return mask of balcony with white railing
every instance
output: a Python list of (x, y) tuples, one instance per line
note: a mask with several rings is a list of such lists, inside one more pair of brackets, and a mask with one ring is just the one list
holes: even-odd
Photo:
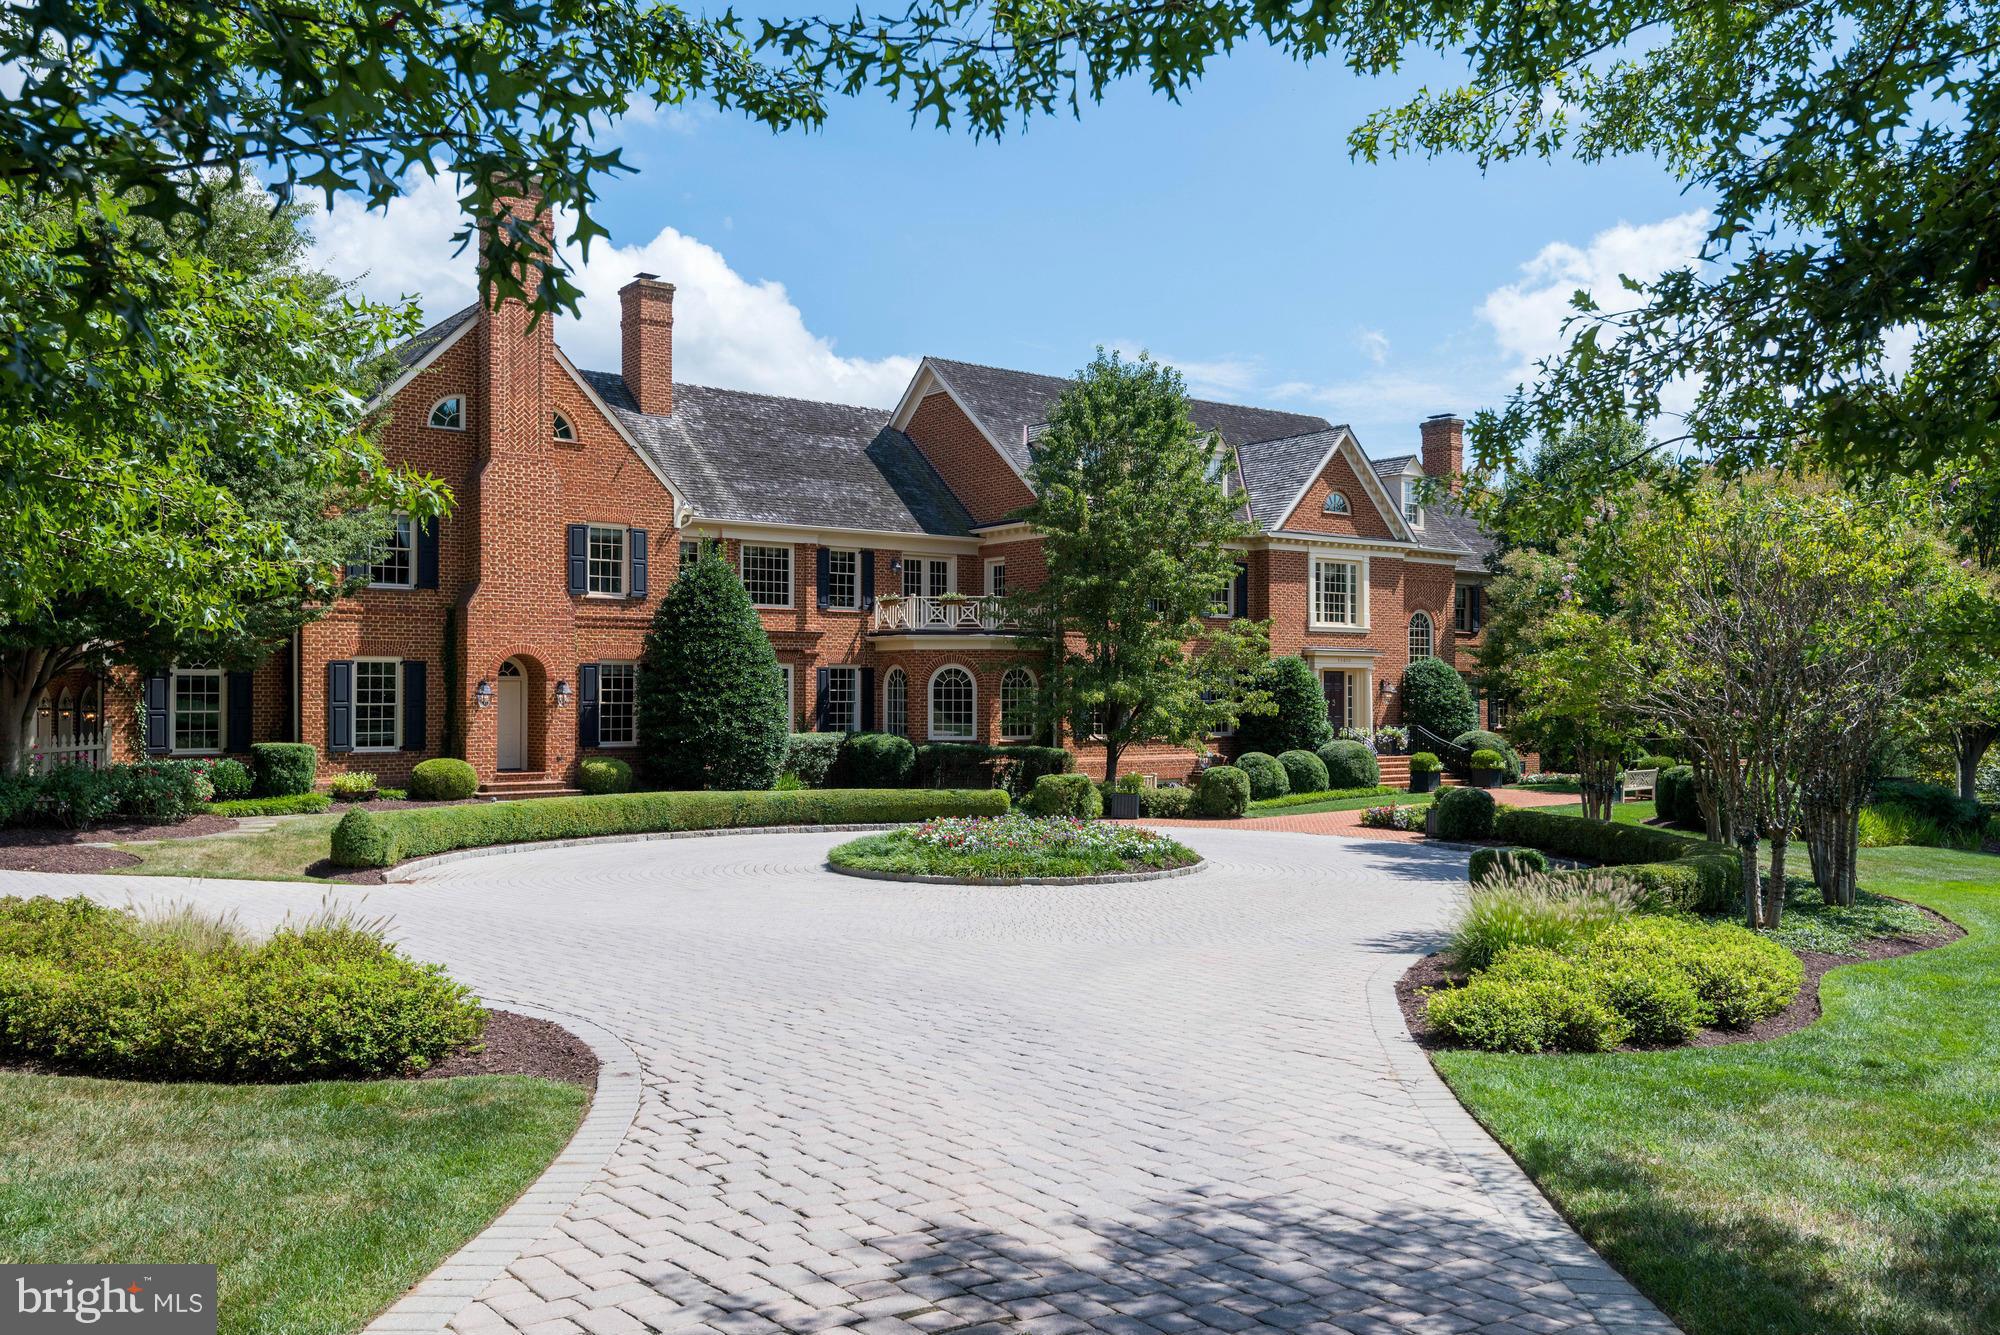
[(1006, 617), (1004, 600), (999, 597), (954, 595), (936, 596), (890, 596), (878, 599), (874, 609), (872, 631), (889, 633), (1012, 633), (1015, 629)]

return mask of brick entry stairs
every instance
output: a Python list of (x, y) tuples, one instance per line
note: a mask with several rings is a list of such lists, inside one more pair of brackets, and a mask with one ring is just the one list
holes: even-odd
[[(1378, 755), (1381, 784), (1407, 790), (1410, 778), (1409, 755)], [(1460, 786), (1460, 781), (1446, 772), (1442, 777), (1442, 787)]]
[(491, 800), (570, 795), (580, 794), (581, 790), (560, 778), (553, 778), (544, 771), (508, 771), (498, 773), (489, 781), (481, 784), (474, 795)]

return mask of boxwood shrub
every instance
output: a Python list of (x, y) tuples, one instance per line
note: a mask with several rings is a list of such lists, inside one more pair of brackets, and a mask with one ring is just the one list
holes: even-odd
[(1010, 804), (1004, 790), (842, 790), (653, 792), (595, 796), (538, 798), (494, 803), (372, 812), (360, 809), (348, 813), (332, 832), (332, 860), (343, 867), (387, 867), (408, 859), (459, 849), (525, 842), (611, 835), (783, 825), (860, 824), (921, 821), (939, 815), (1004, 815)]
[(1376, 756), (1365, 744), (1352, 740), (1337, 740), (1319, 748), (1318, 757), (1326, 768), (1328, 780), (1326, 787), (1332, 789), (1369, 788), (1380, 784), (1380, 767)]
[(1402, 714), (1407, 723), (1419, 725), (1442, 737), (1454, 738), (1466, 730), (1477, 726), (1478, 711), (1470, 690), (1463, 678), (1450, 664), (1435, 656), (1412, 661), (1404, 671), (1401, 684)]
[(906, 738), (897, 734), (875, 732), (850, 734), (846, 739), (835, 762), (834, 781), (843, 788), (900, 788), (909, 786), (914, 779), (916, 767), (916, 747)]
[(1235, 767), (1247, 776), (1250, 787), (1250, 798), (1254, 801), (1266, 800), (1287, 795), (1290, 791), (1289, 780), (1283, 767), (1270, 755), (1255, 751), (1248, 751), (1237, 756), (1233, 763)]
[(332, 806), (332, 799), (327, 794), (314, 792), (280, 797), (245, 798), (211, 803), (202, 808), (203, 814), (231, 817), (240, 817), (323, 813)]
[(239, 761), (229, 758), (220, 758), (210, 763), (207, 768), (207, 776), (213, 791), (213, 801), (237, 800), (249, 797), (252, 791), (252, 779), (249, 769)]
[(1209, 818), (1231, 819), (1243, 816), (1249, 804), (1251, 790), (1249, 776), (1240, 768), (1230, 765), (1217, 765), (1205, 770), (1200, 776), (1192, 806), (1196, 815)]
[(1328, 768), (1314, 752), (1300, 750), (1288, 750), (1276, 756), (1287, 777), (1289, 792), (1295, 794), (1317, 793), (1326, 791), (1332, 786)]
[(1080, 820), (1093, 820), (1101, 817), (1103, 810), (1103, 797), (1097, 786), (1087, 775), (1077, 774), (1042, 775), (1036, 782), (1023, 806), (1033, 815), (1043, 817), (1069, 817)]
[(317, 776), (317, 753), (312, 745), (301, 743), (253, 743), (250, 749), (254, 776), (254, 794), (265, 797), (288, 796), (315, 791)]
[(1594, 821), (1534, 809), (1504, 808), (1495, 819), (1495, 835), (1506, 842), (1534, 847), (1556, 855), (1620, 868), (1621, 877), (1633, 885), (1651, 907), (1717, 913), (1734, 907), (1741, 895), (1741, 865), (1737, 853), (1727, 847), (1649, 827)]
[(1486, 848), (1474, 851), (1469, 860), (1468, 879), (1472, 884), (1479, 885), (1497, 878), (1547, 872), (1550, 867), (1548, 859), (1541, 851), (1531, 848)]
[(1191, 815), (1195, 789), (1183, 786), (1142, 789), (1140, 793), (1142, 814), (1147, 817), (1169, 819), (1183, 818)]
[(847, 735), (839, 732), (790, 733), (784, 759), (783, 770), (794, 775), (809, 788), (820, 788), (826, 786)]
[(478, 788), (478, 776), (472, 765), (461, 759), (439, 757), (419, 762), (412, 770), (407, 792), (414, 801), (449, 801), (470, 798)]
[(579, 763), (579, 786), (585, 794), (594, 795), (626, 793), (632, 789), (633, 773), (630, 765), (623, 760), (609, 757), (587, 757)]
[(1447, 840), (1477, 840), (1491, 837), (1494, 833), (1496, 804), (1489, 792), (1476, 788), (1448, 788), (1443, 790), (1433, 804), (1436, 814), (1436, 837)]
[[(1524, 766), (1518, 751), (1499, 734), (1481, 729), (1473, 729), (1461, 733), (1453, 738), (1454, 745), (1470, 752), (1490, 750), (1498, 754), (1502, 764), (1489, 767), (1504, 770), (1506, 783), (1517, 783), (1522, 776)], [(1480, 767), (1476, 754), (1473, 758), (1473, 767)]]
[(1659, 816), (1672, 824), (1686, 828), (1705, 829), (1705, 823), (1697, 800), (1694, 768), (1686, 765), (1677, 765), (1659, 771), (1656, 781), (1656, 809)]

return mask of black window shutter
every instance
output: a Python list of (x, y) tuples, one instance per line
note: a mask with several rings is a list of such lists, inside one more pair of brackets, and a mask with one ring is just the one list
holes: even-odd
[(876, 669), (871, 666), (865, 666), (860, 669), (860, 730), (866, 732), (875, 731), (877, 721), (875, 689)]
[(226, 752), (243, 753), (248, 751), (252, 740), (253, 698), (253, 674), (249, 671), (232, 671), (225, 674), (226, 714)]
[(402, 675), (402, 750), (421, 752), (427, 749), (427, 663), (422, 660), (403, 660), (401, 665)]
[(150, 754), (165, 754), (170, 750), (169, 715), (170, 680), (166, 673), (156, 673), (147, 678), (145, 684), (145, 702), (147, 714), (146, 733), (146, 748)]
[(416, 549), (416, 587), (422, 589), (439, 589), (439, 569), (438, 520), (432, 519), (417, 524), (415, 537)]
[(1483, 586), (1473, 585), (1468, 592), (1471, 604), (1470, 611), (1470, 625), (1472, 634), (1478, 633), (1483, 623)]
[(599, 689), (600, 669), (597, 663), (583, 663), (578, 665), (578, 743), (581, 748), (594, 748), (599, 746)]
[(1230, 612), (1233, 617), (1244, 618), (1249, 616), (1248, 602), (1249, 598), (1249, 571), (1247, 563), (1238, 562), (1233, 591), (1233, 605)]
[(821, 667), (816, 670), (815, 682), (814, 725), (816, 731), (825, 731), (828, 725), (828, 696), (830, 675), (829, 668)]
[(647, 530), (632, 528), (629, 532), (631, 577), (630, 584), (630, 597), (643, 599), (648, 596), (648, 539)]
[(568, 592), (573, 595), (581, 595), (587, 592), (588, 562), (588, 525), (574, 524), (567, 527)]
[(821, 546), (817, 551), (817, 606), (821, 611), (830, 607), (830, 550)]
[(865, 549), (859, 552), (860, 584), (860, 605), (862, 610), (872, 610), (875, 599), (875, 551)]
[(330, 753), (345, 753), (352, 750), (352, 697), (353, 665), (351, 661), (335, 660), (327, 663), (327, 695), (326, 700), (327, 748)]

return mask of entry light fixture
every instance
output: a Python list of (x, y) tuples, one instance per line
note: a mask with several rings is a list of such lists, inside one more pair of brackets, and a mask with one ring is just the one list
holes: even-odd
[(494, 697), (494, 689), (491, 680), (482, 679), (478, 684), (475, 691), (475, 697), (477, 706), (482, 709), (491, 707)]
[(555, 687), (555, 704), (558, 709), (565, 708), (569, 705), (571, 698), (571, 688), (566, 679), (558, 681)]

